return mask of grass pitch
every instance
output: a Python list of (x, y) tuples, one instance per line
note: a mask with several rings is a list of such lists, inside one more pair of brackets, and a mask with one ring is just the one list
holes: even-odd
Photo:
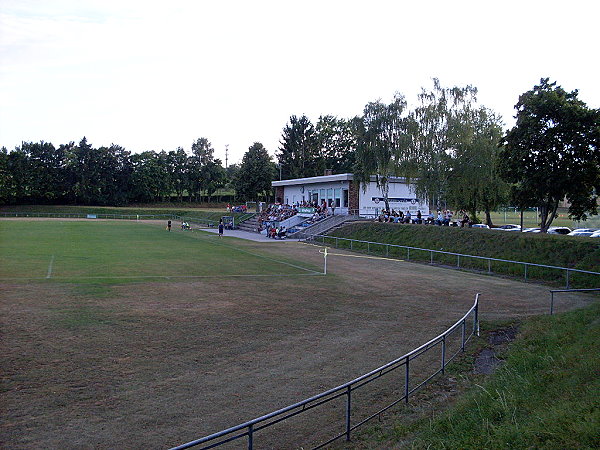
[(134, 222), (110, 221), (0, 221), (0, 279), (50, 279), (77, 282), (88, 280), (119, 281), (136, 281), (149, 278), (240, 276), (315, 275), (319, 269), (315, 266), (308, 267), (288, 258), (273, 258), (255, 251), (251, 252), (236, 246), (234, 241), (211, 234), (195, 231), (180, 232), (175, 225), (169, 233), (165, 228), (166, 222), (160, 225)]
[[(259, 243), (195, 232), (166, 231), (164, 222), (150, 224), (134, 222), (2, 220), (0, 224), (0, 351), (3, 355), (0, 397), (0, 448), (166, 448), (221, 430), (301, 400), (348, 381), (419, 346), (453, 324), (471, 305), (476, 292), (482, 292), (480, 314), (483, 319), (505, 318), (544, 313), (548, 308), (548, 288), (539, 285), (397, 261), (330, 255), (327, 276), (305, 276), (320, 272), (324, 260), (317, 247), (295, 242)], [(294, 448), (315, 443), (344, 426), (342, 403), (319, 409), (256, 434), (255, 442), (258, 448)], [(352, 394), (354, 424), (403, 383), (392, 375), (382, 380), (381, 389), (373, 386)], [(585, 296), (565, 292), (556, 309), (580, 306), (590, 301)], [(419, 373), (417, 363), (410, 370)]]

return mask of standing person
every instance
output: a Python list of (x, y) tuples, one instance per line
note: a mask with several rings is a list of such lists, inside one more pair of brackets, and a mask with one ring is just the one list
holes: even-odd
[(170, 220), (168, 220), (167, 228), (169, 232), (171, 231), (172, 221)]
[(222, 219), (221, 219), (218, 226), (219, 237), (223, 237), (224, 225)]

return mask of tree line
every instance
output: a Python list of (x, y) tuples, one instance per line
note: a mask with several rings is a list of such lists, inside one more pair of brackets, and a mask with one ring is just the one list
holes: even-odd
[(0, 202), (9, 204), (22, 203), (104, 205), (124, 205), (134, 202), (147, 202), (166, 201), (175, 196), (180, 200), (197, 201), (204, 195), (209, 196), (225, 184), (226, 172), (219, 159), (214, 157), (214, 150), (207, 138), (199, 138), (191, 145), (191, 155), (181, 148), (171, 151), (131, 153), (118, 145), (95, 148), (84, 138), (77, 144), (72, 142), (55, 147), (51, 142), (26, 142), (9, 153), (5, 147), (0, 152)]
[(578, 91), (568, 92), (546, 79), (519, 97), (516, 107), (516, 126), (504, 133), (501, 116), (477, 102), (477, 89), (472, 86), (443, 87), (438, 79), (433, 79), (433, 87), (420, 89), (415, 108), (409, 109), (404, 95), (397, 93), (389, 104), (380, 100), (366, 104), (361, 114), (349, 119), (322, 114), (314, 124), (305, 116), (292, 116), (284, 127), (274, 161), (260, 141), (251, 145), (240, 164), (224, 168), (207, 138), (200, 138), (193, 142), (190, 153), (181, 148), (171, 151), (131, 153), (118, 145), (95, 148), (84, 138), (77, 144), (25, 143), (9, 152), (5, 147), (0, 150), (0, 203), (63, 203), (113, 205), (171, 200), (199, 201), (212, 196), (218, 188), (229, 186), (241, 200), (269, 199), (272, 180), (320, 176), (328, 169), (333, 173), (352, 172), (363, 185), (374, 176), (386, 202), (390, 177), (405, 177), (414, 183), (417, 195), (428, 199), (432, 207), (462, 209), (474, 216), (483, 211), (491, 224), (490, 212), (502, 205), (540, 208), (542, 228), (547, 228), (556, 214), (558, 203), (565, 198), (571, 203), (570, 215), (577, 220), (596, 213), (597, 193), (600, 189), (600, 166), (598, 154), (600, 139), (600, 111), (588, 108), (578, 97)]

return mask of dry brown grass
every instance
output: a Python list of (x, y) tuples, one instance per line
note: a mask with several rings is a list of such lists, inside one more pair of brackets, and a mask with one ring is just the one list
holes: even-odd
[[(270, 278), (209, 279), (113, 285), (39, 283), (21, 284), (1, 283), (2, 374), (0, 445), (9, 448), (163, 448), (179, 444), (259, 416), (342, 383), (399, 356), (438, 334), (460, 317), (471, 306), (476, 292), (481, 292), (481, 316), (485, 319), (509, 318), (547, 312), (549, 298), (548, 287), (404, 262), (329, 256), (329, 276)], [(328, 413), (335, 414), (338, 425), (344, 419), (340, 405), (296, 424), (293, 433), (281, 426), (262, 441), (265, 446), (299, 446), (298, 435), (310, 441), (315, 435), (311, 420), (326, 421)], [(314, 246), (289, 242), (269, 246), (244, 241), (238, 245), (249, 250), (258, 248), (275, 256), (293, 256), (297, 259), (319, 263), (323, 259)], [(560, 298), (560, 308), (572, 308), (586, 303), (586, 296), (570, 295)], [(255, 442), (262, 448), (259, 434)]]

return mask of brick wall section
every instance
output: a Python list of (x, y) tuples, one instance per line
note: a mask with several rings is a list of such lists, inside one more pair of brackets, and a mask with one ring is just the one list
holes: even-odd
[(355, 181), (349, 181), (349, 209), (352, 210), (358, 210), (359, 208), (359, 183)]
[(282, 186), (276, 186), (275, 193), (275, 198), (276, 202), (283, 202), (285, 201), (284, 194), (284, 187)]

